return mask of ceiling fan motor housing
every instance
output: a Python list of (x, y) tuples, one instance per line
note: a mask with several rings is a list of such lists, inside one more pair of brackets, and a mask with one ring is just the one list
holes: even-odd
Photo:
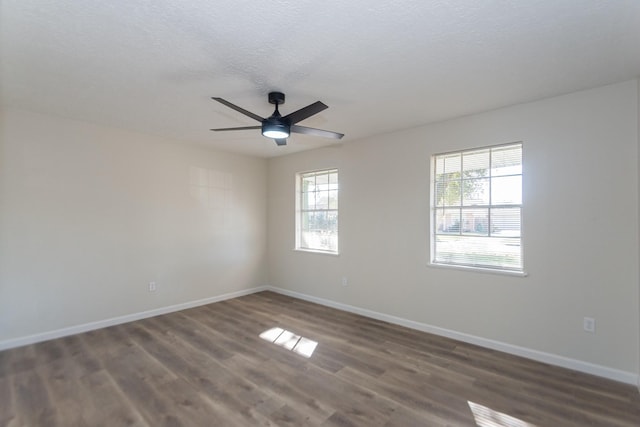
[(270, 138), (279, 139), (287, 138), (290, 134), (290, 122), (283, 118), (278, 115), (275, 115), (270, 117), (263, 120), (262, 125), (262, 132), (263, 136)]
[(284, 103), (285, 99), (285, 95), (280, 92), (269, 92), (268, 97), (269, 103), (274, 104), (276, 107), (274, 113), (269, 117), (262, 120), (262, 134), (266, 137), (276, 139), (285, 139), (290, 136), (291, 121), (281, 116), (278, 110), (278, 106)]

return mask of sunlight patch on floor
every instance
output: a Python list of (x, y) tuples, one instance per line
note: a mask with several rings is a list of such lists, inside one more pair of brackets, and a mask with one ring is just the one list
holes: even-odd
[(301, 336), (297, 335), (290, 331), (277, 327), (275, 327), (263, 332), (259, 335), (263, 340), (268, 341), (274, 344), (287, 349), (304, 357), (310, 358), (318, 344), (317, 342)]
[(488, 407), (469, 401), (467, 402), (472, 412), (478, 427), (536, 427), (534, 424), (528, 423), (512, 416), (496, 411)]

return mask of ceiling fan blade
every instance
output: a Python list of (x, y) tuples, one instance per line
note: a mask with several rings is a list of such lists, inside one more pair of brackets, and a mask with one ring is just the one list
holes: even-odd
[(209, 129), (212, 131), (225, 131), (244, 130), (250, 130), (261, 129), (261, 126), (248, 126), (244, 127), (241, 127), (225, 128)]
[(237, 111), (245, 115), (258, 121), (263, 121), (264, 119), (256, 114), (253, 113), (235, 105), (221, 98), (216, 97), (212, 97), (212, 99), (217, 101), (228, 107)]
[(292, 125), (303, 120), (320, 112), (329, 107), (322, 102), (318, 101), (314, 103), (300, 109), (285, 116), (283, 118), (289, 120)]
[(285, 139), (274, 139), (274, 140), (278, 146), (285, 146), (287, 144), (287, 140)]
[(296, 125), (292, 125), (290, 128), (290, 131), (296, 133), (317, 136), (328, 138), (336, 139), (340, 139), (345, 135), (336, 132), (318, 129)]

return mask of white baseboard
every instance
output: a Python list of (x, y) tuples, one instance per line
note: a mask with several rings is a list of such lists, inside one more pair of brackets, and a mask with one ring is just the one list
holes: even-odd
[(107, 319), (83, 324), (54, 330), (18, 338), (0, 341), (0, 351), (54, 339), (98, 329), (147, 318), (217, 302), (242, 296), (270, 289), (265, 286), (261, 286), (198, 300), (173, 305), (150, 310)]
[(640, 382), (640, 376), (636, 374), (582, 361), (488, 339), (450, 330), (402, 318), (354, 306), (285, 289), (271, 286), (261, 286), (225, 294), (117, 317), (59, 329), (22, 337), (0, 341), (0, 351), (94, 330), (204, 305), (268, 290), (285, 295), (379, 320), (465, 342), (546, 363), (638, 386)]
[(577, 371), (602, 377), (621, 382), (638, 386), (639, 382), (639, 375), (637, 374), (562, 356), (513, 345), (438, 327), (346, 304), (268, 285), (268, 290), (285, 295), (379, 320), (421, 331), (496, 350), (553, 365), (570, 369)]

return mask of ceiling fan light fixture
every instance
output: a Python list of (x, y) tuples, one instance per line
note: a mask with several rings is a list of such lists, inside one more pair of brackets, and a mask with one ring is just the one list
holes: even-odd
[(285, 139), (289, 137), (290, 133), (290, 126), (284, 123), (277, 121), (268, 121), (268, 120), (263, 123), (262, 128), (262, 135), (268, 138), (275, 139)]

